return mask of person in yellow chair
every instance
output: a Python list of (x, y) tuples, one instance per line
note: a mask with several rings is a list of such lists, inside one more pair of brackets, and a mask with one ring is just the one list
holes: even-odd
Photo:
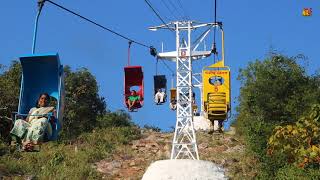
[(215, 87), (216, 86), (218, 86), (222, 85), (222, 79), (220, 78), (216, 78), (214, 82)]
[(29, 151), (33, 150), (33, 146), (41, 143), (44, 139), (45, 134), (49, 130), (50, 132), (49, 124), (48, 113), (52, 112), (55, 117), (56, 115), (56, 111), (55, 113), (54, 107), (49, 107), (50, 96), (46, 93), (41, 93), (37, 101), (36, 107), (31, 108), (26, 119), (18, 119), (14, 122), (14, 126), (12, 130), (10, 131), (13, 141), (20, 144), (22, 143), (22, 147), (24, 151)]

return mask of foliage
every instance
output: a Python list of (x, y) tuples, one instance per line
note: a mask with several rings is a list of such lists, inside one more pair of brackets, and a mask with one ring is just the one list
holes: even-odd
[(5, 107), (7, 108), (4, 113), (2, 110), (3, 115), (10, 117), (11, 113), (11, 112), (16, 111), (18, 102), (19, 100), (20, 82), (21, 78), (21, 66), (19, 62), (17, 61), (13, 61), (9, 68), (7, 70), (4, 66), (0, 66), (0, 77), (0, 104), (0, 108), (4, 108)]
[(144, 125), (145, 130), (146, 129), (149, 129), (156, 132), (160, 132), (162, 130), (160, 128), (152, 125)]
[(281, 180), (291, 180), (295, 179), (304, 180), (316, 179), (320, 179), (320, 173), (319, 169), (305, 169), (299, 168), (295, 166), (291, 165), (287, 165), (279, 169), (274, 179)]
[(237, 108), (238, 114), (236, 123), (237, 127), (237, 132), (245, 138), (248, 149), (258, 157), (260, 163), (259, 167), (260, 174), (260, 178), (274, 176), (277, 170), (285, 166), (287, 162), (285, 154), (278, 154), (276, 159), (274, 156), (267, 156), (267, 143), (269, 138), (272, 134), (274, 127), (281, 125), (284, 126), (293, 123), (302, 116), (306, 114), (313, 104), (319, 103), (320, 99), (320, 89), (319, 76), (308, 76), (305, 71), (304, 67), (300, 66), (297, 62), (300, 57), (288, 57), (274, 54), (262, 61), (257, 60), (249, 63), (245, 69), (241, 69), (238, 78), (241, 82), (241, 86), (239, 100), (239, 105)]
[(64, 68), (65, 76), (65, 90), (66, 94), (65, 101), (65, 112), (63, 126), (63, 137), (68, 138), (77, 136), (83, 132), (87, 132), (93, 129), (97, 124), (97, 117), (102, 116), (106, 111), (106, 104), (104, 98), (100, 97), (98, 93), (98, 86), (95, 78), (87, 69), (83, 68), (79, 69), (73, 73), (68, 65)]
[(112, 112), (107, 112), (105, 115), (98, 117), (98, 122), (97, 126), (100, 127), (121, 127), (132, 126), (133, 124), (131, 120), (131, 119), (130, 115), (123, 110), (118, 110), (120, 111)]
[(279, 123), (286, 123), (301, 116), (306, 109), (310, 108), (310, 104), (318, 100), (314, 98), (319, 96), (319, 92), (315, 93), (314, 89), (317, 89), (317, 85), (314, 83), (312, 78), (306, 75), (305, 69), (298, 64), (294, 58), (290, 58), (278, 55), (268, 58), (264, 61), (255, 61), (254, 63), (250, 63), (246, 69), (241, 69), (238, 79), (242, 81), (241, 94), (239, 99), (240, 101), (240, 114), (244, 111), (251, 114), (262, 117), (264, 121)]
[(13, 61), (9, 68), (8, 69), (4, 66), (0, 64), (0, 109), (0, 138), (2, 138), (8, 140), (9, 130), (11, 126), (11, 120), (7, 119), (11, 117), (11, 112), (15, 112), (17, 109), (17, 107), (19, 100), (20, 81), (21, 77), (21, 67), (18, 61)]
[(274, 130), (273, 134), (269, 139), (268, 146), (269, 144), (268, 151), (270, 155), (275, 155), (278, 153), (285, 154), (289, 163), (293, 163), (297, 165), (302, 168), (311, 166), (319, 168), (320, 158), (320, 105), (314, 105), (311, 111), (309, 116), (303, 117), (301, 118), (293, 125), (277, 126)]

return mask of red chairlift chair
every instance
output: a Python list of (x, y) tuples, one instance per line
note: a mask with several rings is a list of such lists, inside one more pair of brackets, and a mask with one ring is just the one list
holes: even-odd
[(137, 94), (140, 98), (140, 101), (133, 106), (133, 110), (141, 108), (143, 106), (144, 98), (144, 91), (143, 74), (142, 67), (140, 66), (128, 66), (124, 67), (125, 76), (124, 83), (124, 103), (128, 109), (128, 98), (131, 94), (130, 88), (134, 86), (138, 86), (139, 87), (139, 91), (138, 89)]

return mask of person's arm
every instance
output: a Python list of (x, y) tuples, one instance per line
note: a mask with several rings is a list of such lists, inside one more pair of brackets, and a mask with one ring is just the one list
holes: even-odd
[(53, 115), (56, 119), (57, 115), (57, 110), (55, 108), (53, 111)]
[(28, 122), (29, 122), (30, 115), (34, 112), (33, 111), (37, 109), (38, 108), (35, 107), (31, 108), (25, 120)]

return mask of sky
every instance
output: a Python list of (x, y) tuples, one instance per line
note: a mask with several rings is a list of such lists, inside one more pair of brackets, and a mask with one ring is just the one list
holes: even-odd
[[(236, 107), (241, 83), (237, 79), (239, 68), (245, 68), (248, 62), (266, 57), (271, 48), (288, 56), (303, 54), (308, 57), (307, 70), (308, 74), (313, 74), (320, 66), (318, 59), (320, 36), (320, 1), (312, 0), (226, 0), (217, 0), (217, 20), (223, 22), (225, 34), (225, 64), (231, 68), (232, 104)], [(46, 3), (40, 18), (36, 53), (59, 53), (62, 64), (71, 66), (74, 71), (78, 68), (85, 67), (95, 76), (99, 85), (99, 94), (106, 98), (108, 108), (113, 111), (124, 109), (123, 96), (123, 69), (126, 65), (128, 41), (101, 29), (57, 8), (50, 3)], [(153, 13), (144, 0), (126, 0), (122, 1), (116, 0), (71, 0), (67, 1), (59, 0), (52, 0), (117, 32), (149, 46), (154, 46), (161, 52), (161, 44), (164, 43), (164, 51), (175, 51), (175, 37), (172, 32), (164, 30), (156, 31), (149, 31), (148, 27), (162, 24), (158, 17)], [(19, 0), (2, 1), (0, 8), (0, 64), (9, 66), (12, 60), (27, 54), (31, 54), (34, 22), (37, 11), (36, 0), (23, 1)], [(158, 106), (153, 103), (153, 77), (156, 73), (156, 59), (150, 55), (147, 48), (133, 44), (131, 50), (131, 65), (138, 65), (143, 66), (144, 75), (145, 95), (144, 107), (137, 112), (131, 114), (133, 121), (140, 126), (147, 125), (156, 126), (166, 131), (175, 126), (176, 112), (170, 110), (168, 103)], [(214, 0), (149, 0), (165, 22), (180, 20), (187, 16), (192, 20), (203, 22), (214, 22)], [(213, 63), (214, 58), (210, 57), (193, 63), (193, 72), (201, 72), (202, 67)], [(171, 71), (159, 61), (157, 73), (167, 75), (169, 88), (171, 84)], [(302, 8), (312, 8), (313, 14), (309, 17), (302, 16)], [(212, 32), (206, 41), (206, 47), (212, 47)], [(197, 30), (191, 38), (196, 39), (202, 30)], [(167, 62), (171, 69), (175, 69), (175, 63)], [(196, 88), (197, 103), (200, 104), (199, 100), (200, 94)], [(218, 51), (221, 44), (217, 41)]]

